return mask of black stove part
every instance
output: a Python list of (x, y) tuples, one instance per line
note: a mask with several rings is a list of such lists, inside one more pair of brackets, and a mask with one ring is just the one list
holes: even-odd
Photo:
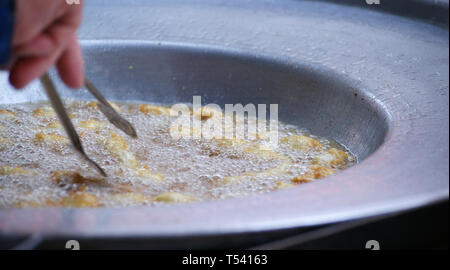
[(269, 243), (264, 244), (252, 249), (286, 249), (317, 250), (321, 249), (344, 250), (349, 249), (351, 250), (366, 249), (366, 244), (371, 240), (377, 241), (380, 249), (448, 249), (448, 235), (449, 222), (448, 201), (440, 203), (413, 211), (386, 216), (337, 224), (328, 226)]

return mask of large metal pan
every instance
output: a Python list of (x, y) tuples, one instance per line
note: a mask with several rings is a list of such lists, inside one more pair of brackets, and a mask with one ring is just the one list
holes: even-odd
[[(252, 103), (279, 104), (280, 120), (305, 127), (316, 134), (332, 138), (346, 145), (360, 159), (360, 164), (329, 178), (287, 190), (235, 199), (179, 205), (117, 209), (14, 209), (0, 210), (0, 230), (5, 237), (34, 236), (30, 239), (109, 239), (108, 246), (120, 239), (135, 239), (143, 247), (201, 247), (254, 241), (295, 228), (307, 229), (311, 227), (393, 213), (448, 199), (449, 188), (448, 175), (449, 125), (448, 102), (449, 86), (448, 17), (424, 22), (434, 16), (421, 12), (420, 20), (382, 12), (375, 5), (356, 7), (320, 1), (205, 0), (115, 1), (88, 1), (80, 36), (82, 40), (88, 75), (109, 99), (136, 100), (163, 103), (192, 102), (192, 95), (202, 95), (204, 103)], [(34, 84), (24, 91), (16, 92), (7, 85), (6, 74), (1, 74), (0, 103), (13, 103), (46, 98), (39, 84)], [(76, 92), (66, 89), (63, 94), (68, 97), (87, 98), (88, 94), (82, 91)], [(427, 1), (413, 1), (409, 3), (425, 3), (440, 11), (449, 6), (441, 3), (437, 6)]]

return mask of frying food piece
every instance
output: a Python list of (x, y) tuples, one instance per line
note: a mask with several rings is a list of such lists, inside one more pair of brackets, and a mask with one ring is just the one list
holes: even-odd
[(347, 162), (349, 161), (349, 155), (345, 152), (341, 150), (339, 150), (335, 148), (331, 148), (326, 152), (324, 152), (315, 157), (313, 161), (313, 164), (324, 166), (331, 166), (335, 168), (336, 167), (342, 165)]
[(63, 198), (60, 204), (61, 206), (68, 207), (80, 208), (91, 207), (99, 207), (100, 205), (98, 201), (97, 197), (91, 194), (80, 192), (75, 192)]
[(124, 139), (119, 135), (113, 132), (111, 132), (111, 137), (107, 139), (101, 139), (101, 143), (105, 145), (105, 148), (109, 151), (128, 167), (136, 169), (139, 165), (134, 155), (128, 151), (128, 147)]
[(83, 192), (73, 192), (58, 200), (44, 199), (37, 199), (32, 197), (21, 201), (15, 204), (16, 207), (23, 208), (31, 208), (52, 207), (59, 207), (82, 208), (87, 208), (100, 207), (101, 205), (98, 200), (96, 196)]
[[(202, 121), (202, 128), (191, 127), (190, 119), (186, 119), (186, 122), (182, 127), (172, 126), (170, 128), (171, 135), (176, 133), (181, 135), (182, 138), (204, 138), (217, 140), (221, 143), (228, 144), (226, 143), (233, 144), (244, 142), (241, 138), (229, 138), (224, 136), (223, 130), (237, 130), (236, 126), (244, 126), (252, 124), (256, 125), (257, 119), (247, 119), (239, 115), (236, 115), (231, 122), (224, 121), (225, 114), (220, 110), (206, 106), (194, 109), (190, 112), (194, 119)], [(257, 130), (255, 127), (255, 130), (251, 129), (248, 130), (248, 137), (254, 138), (257, 140), (264, 140), (269, 138), (269, 133), (264, 130)], [(156, 106), (141, 105), (141, 112), (146, 112), (156, 114), (162, 114), (161, 108)]]
[(7, 132), (6, 131), (6, 127), (0, 124), (0, 151), (4, 150), (11, 142), (11, 139), (4, 137), (3, 133)]
[(146, 104), (143, 104), (139, 105), (139, 111), (142, 113), (146, 114), (161, 115), (170, 115), (170, 108), (159, 106)]
[(57, 143), (68, 142), (67, 138), (54, 132), (52, 132), (48, 134), (41, 132), (35, 135), (35, 142), (38, 143), (47, 143), (52, 144)]
[[(92, 101), (85, 105), (86, 108), (89, 108), (98, 109), (98, 102), (96, 101)], [(122, 112), (121, 108), (116, 103), (108, 101), (108, 102), (111, 106), (112, 107), (118, 112)]]
[(70, 171), (55, 171), (51, 174), (51, 178), (55, 183), (60, 184), (66, 184), (77, 185), (81, 186), (79, 188), (82, 186), (94, 185), (99, 186), (107, 186), (102, 178), (85, 177), (80, 174), (81, 173)]
[(206, 106), (205, 106), (198, 109), (192, 111), (194, 117), (199, 120), (204, 121), (211, 119), (218, 121), (219, 120), (221, 121), (223, 118), (223, 112)]
[(281, 139), (281, 142), (297, 150), (306, 151), (317, 150), (321, 150), (323, 147), (320, 142), (316, 140), (306, 136), (300, 135), (292, 135)]
[(151, 172), (148, 166), (146, 165), (145, 165), (141, 168), (136, 169), (137, 176), (146, 178), (148, 179), (161, 181), (164, 180), (164, 176), (162, 174), (156, 173)]
[(214, 140), (219, 146), (224, 147), (240, 147), (246, 144), (247, 143), (243, 140), (235, 138), (230, 139), (224, 138), (220, 138), (222, 139), (214, 139)]
[(160, 181), (164, 179), (164, 176), (161, 174), (154, 173), (149, 170), (148, 165), (141, 166), (134, 155), (129, 151), (128, 146), (123, 138), (115, 133), (111, 131), (111, 138), (105, 140), (101, 142), (105, 145), (105, 148), (109, 151), (115, 156), (127, 167), (135, 172), (137, 176)]
[(101, 122), (97, 120), (91, 119), (90, 120), (82, 121), (80, 122), (79, 126), (86, 129), (90, 130), (94, 130), (103, 128), (107, 125), (105, 122)]
[(277, 190), (289, 188), (294, 187), (296, 186), (293, 184), (288, 183), (279, 181), (276, 182), (277, 185), (275, 189)]
[(67, 148), (69, 141), (65, 136), (53, 132), (47, 133), (49, 134), (42, 132), (36, 134), (33, 140), (34, 145), (37, 146), (44, 147), (50, 149), (55, 153), (61, 154), (63, 150)]
[(18, 167), (3, 166), (1, 167), (0, 168), (0, 175), (7, 176), (25, 176), (34, 174), (31, 171), (23, 169), (24, 168)]
[(33, 116), (38, 117), (56, 117), (56, 112), (52, 109), (54, 108), (47, 106), (43, 106), (45, 107), (41, 107), (33, 111)]
[(8, 110), (0, 109), (0, 120), (3, 119), (8, 119), (13, 118), (17, 115), (13, 112)]
[(7, 149), (5, 148), (10, 144), (11, 140), (6, 138), (1, 138), (0, 136), (0, 151), (5, 150), (3, 149)]
[(235, 184), (238, 182), (258, 179), (259, 178), (268, 178), (275, 177), (277, 176), (286, 174), (289, 170), (292, 164), (292, 162), (286, 157), (282, 157), (281, 155), (280, 160), (280, 164), (277, 166), (273, 168), (260, 172), (253, 172), (245, 173), (242, 175), (236, 176), (232, 176), (224, 177), (223, 181), (225, 185), (226, 184)]
[(62, 125), (58, 122), (55, 121), (51, 122), (48, 124), (46, 126), (47, 129), (63, 129)]
[(243, 154), (255, 156), (266, 159), (276, 159), (280, 157), (274, 150), (270, 145), (253, 143), (247, 143), (246, 141), (239, 139), (228, 139), (222, 138), (224, 139), (212, 139), (217, 144), (218, 148), (211, 152), (211, 148), (208, 148), (211, 156), (217, 155), (231, 149), (242, 153)]
[(305, 183), (313, 181), (317, 179), (323, 178), (331, 175), (335, 173), (336, 171), (330, 168), (321, 166), (311, 166), (308, 172), (302, 175), (298, 175), (290, 180), (294, 183)]
[(194, 198), (184, 194), (173, 192), (167, 192), (161, 194), (156, 197), (155, 198), (154, 200), (158, 202), (173, 203), (182, 203), (194, 201)]
[(0, 148), (1, 150), (1, 145), (8, 144), (6, 143), (10, 142), (10, 139), (6, 137), (6, 134), (4, 136), (4, 132), (5, 134), (7, 129), (4, 125), (1, 125), (0, 123)]
[(33, 208), (52, 207), (57, 207), (61, 206), (59, 202), (57, 202), (47, 199), (43, 200), (38, 200), (40, 201), (34, 200), (23, 200), (16, 203), (15, 202), (15, 207), (22, 208)]

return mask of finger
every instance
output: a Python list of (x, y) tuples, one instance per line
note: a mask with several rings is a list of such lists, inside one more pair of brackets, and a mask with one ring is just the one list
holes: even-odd
[(29, 57), (44, 56), (52, 54), (56, 50), (58, 46), (54, 41), (48, 34), (41, 34), (31, 41), (25, 44), (13, 49), (13, 53), (14, 57), (18, 58)]
[(59, 59), (57, 63), (57, 67), (59, 74), (61, 78), (67, 86), (74, 88), (79, 88), (83, 86), (84, 82), (84, 65), (82, 57), (82, 53), (75, 33), (70, 40), (65, 50)]
[(15, 88), (20, 89), (24, 87), (28, 84), (33, 80), (41, 76), (49, 69), (59, 56), (59, 51), (51, 55), (38, 57), (32, 57), (20, 59), (14, 63), (10, 71), (9, 81)]
[(15, 87), (19, 89), (25, 86), (33, 80), (43, 75), (60, 57), (74, 33), (73, 27), (62, 22), (53, 25), (42, 34), (42, 40), (48, 40), (50, 45), (52, 43), (55, 49), (51, 54), (42, 56), (19, 58), (13, 66), (10, 73), (10, 83)]

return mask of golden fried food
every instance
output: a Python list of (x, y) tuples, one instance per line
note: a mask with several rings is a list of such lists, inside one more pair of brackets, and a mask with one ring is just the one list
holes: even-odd
[(140, 165), (139, 164), (134, 155), (128, 151), (128, 147), (123, 137), (113, 132), (111, 132), (111, 137), (106, 139), (102, 139), (100, 143), (104, 144), (106, 149), (108, 150), (115, 156), (123, 163), (128, 167), (132, 168), (136, 168)]
[(279, 181), (276, 182), (276, 188), (274, 188), (278, 190), (283, 189), (285, 189), (295, 187), (295, 185), (293, 184), (288, 183)]
[(314, 164), (324, 166), (329, 166), (336, 167), (344, 164), (349, 161), (349, 155), (345, 152), (341, 150), (339, 150), (335, 148), (332, 148), (327, 151), (320, 154), (314, 158), (313, 163)]
[(40, 107), (33, 111), (33, 115), (36, 117), (56, 117), (56, 113), (53, 109), (52, 107), (46, 106), (44, 107)]
[(47, 130), (48, 129), (63, 129), (62, 125), (58, 122), (54, 121), (51, 122), (46, 125)]
[(5, 176), (25, 176), (30, 175), (33, 173), (28, 170), (24, 169), (20, 167), (1, 166), (0, 166), (0, 175)]
[(17, 115), (13, 112), (8, 110), (0, 109), (0, 119), (14, 118)]
[(221, 120), (223, 116), (223, 112), (209, 107), (202, 107), (192, 111), (194, 117), (199, 120), (204, 121), (211, 119), (217, 120)]
[(50, 143), (57, 142), (63, 142), (67, 141), (67, 138), (61, 135), (54, 132), (48, 133), (49, 134), (41, 132), (35, 135), (35, 141), (39, 143), (40, 142)]
[(283, 138), (281, 141), (282, 143), (287, 145), (295, 149), (305, 151), (315, 150), (319, 150), (323, 148), (320, 142), (312, 138), (302, 135), (293, 135)]
[[(93, 101), (88, 103), (84, 106), (87, 108), (99, 109), (98, 108), (98, 103), (97, 101)], [(122, 111), (118, 104), (117, 104), (113, 102), (108, 102), (111, 106), (112, 107), (118, 112), (122, 112)]]
[(311, 166), (308, 172), (304, 174), (295, 177), (290, 180), (294, 183), (305, 183), (313, 181), (317, 179), (323, 178), (331, 175), (335, 173), (335, 170), (332, 169), (327, 167), (319, 166)]
[(158, 202), (173, 203), (182, 203), (194, 201), (194, 198), (184, 194), (172, 192), (166, 192), (155, 197), (154, 200)]
[(105, 127), (107, 123), (92, 119), (88, 119), (90, 120), (82, 121), (79, 124), (80, 127), (90, 130), (100, 129)]
[(161, 114), (170, 115), (170, 108), (159, 106), (146, 104), (142, 104), (140, 105), (139, 106), (139, 111), (142, 113), (146, 114), (161, 115)]
[(99, 207), (100, 205), (96, 196), (89, 194), (81, 192), (77, 192), (72, 194), (71, 194), (63, 198), (60, 204), (61, 206), (68, 207), (78, 208), (95, 207)]
[(162, 174), (158, 173), (151, 172), (148, 166), (146, 165), (143, 166), (143, 167), (136, 169), (136, 175), (140, 177), (143, 177), (149, 179), (161, 181), (164, 180), (164, 176)]

